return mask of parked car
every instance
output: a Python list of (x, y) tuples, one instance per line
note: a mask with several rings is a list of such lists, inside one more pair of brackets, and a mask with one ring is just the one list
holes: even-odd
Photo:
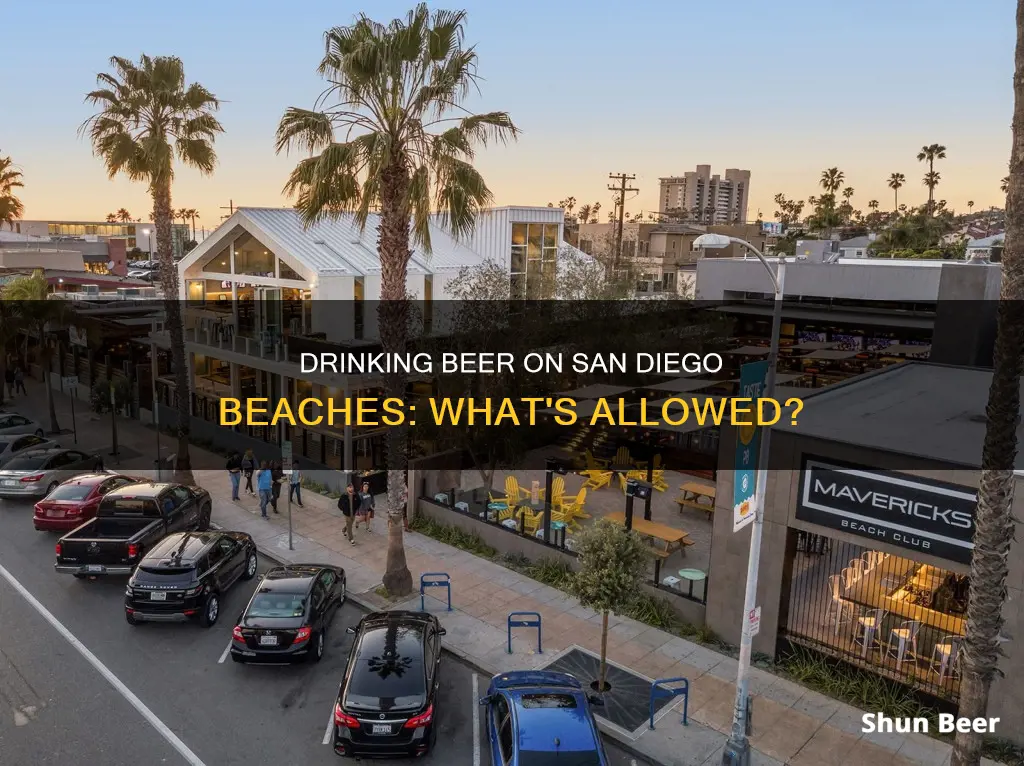
[(392, 611), (372, 613), (364, 617), (357, 626), (348, 629), (355, 637), (334, 710), (334, 752), (342, 756), (421, 756), (430, 751), (436, 739), (437, 695), (441, 654), (441, 637), (446, 633), (435, 616), (424, 612)]
[(571, 764), (575, 766), (608, 766), (608, 762), (590, 704), (602, 704), (600, 699), (586, 694), (578, 680), (570, 674), (546, 671), (513, 671), (492, 677), (486, 696), (479, 701), (486, 709), (486, 723), (491, 765), (496, 766), (530, 766), (534, 764)]
[(30, 449), (15, 456), (0, 467), (0, 497), (9, 498), (30, 497), (44, 497), (58, 487), (62, 482), (84, 473), (103, 470), (103, 462), (100, 456), (73, 449), (68, 449), (57, 446), (43, 449)]
[(30, 450), (56, 448), (60, 447), (59, 443), (51, 439), (46, 439), (33, 434), (20, 435), (14, 434), (0, 434), (0, 467), (2, 467), (13, 458)]
[(36, 530), (45, 531), (65, 531), (73, 529), (89, 519), (94, 518), (101, 498), (114, 489), (139, 482), (139, 480), (128, 476), (104, 472), (81, 475), (64, 482), (47, 494), (45, 498), (35, 504), (33, 522)]
[(202, 487), (168, 483), (137, 483), (113, 490), (103, 497), (98, 507), (96, 517), (61, 537), (56, 546), (56, 572), (74, 574), (80, 578), (97, 575), (130, 575), (146, 553), (170, 533), (181, 531), (208, 530), (212, 509), (210, 494)]
[(343, 569), (321, 564), (297, 564), (268, 570), (234, 627), (230, 653), (233, 661), (243, 663), (286, 663), (304, 660), (316, 662), (323, 656), (327, 631), (336, 612), (346, 598), (347, 580)]
[(44, 433), (42, 425), (38, 422), (15, 413), (0, 413), (0, 434), (33, 434), (39, 437), (43, 437)]
[(210, 531), (177, 533), (165, 537), (143, 557), (128, 583), (125, 599), (126, 621), (133, 626), (145, 621), (180, 622), (196, 619), (202, 627), (209, 628), (217, 622), (224, 594), (239, 580), (251, 580), (256, 574), (258, 562), (255, 542), (248, 534), (237, 532)]

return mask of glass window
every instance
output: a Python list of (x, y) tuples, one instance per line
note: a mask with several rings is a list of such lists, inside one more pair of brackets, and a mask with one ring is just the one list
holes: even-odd
[(520, 299), (525, 298), (525, 275), (518, 273), (513, 273), (510, 278), (510, 297), (514, 299)]
[(523, 246), (512, 246), (511, 268), (511, 272), (516, 273), (521, 273), (526, 271), (526, 248)]
[(202, 270), (207, 272), (228, 274), (231, 270), (230, 257), (230, 244), (205, 261), (202, 266)]
[(557, 247), (558, 225), (556, 224), (544, 224), (544, 247)]
[(527, 241), (527, 224), (515, 223), (512, 226), (512, 246), (521, 245), (525, 245)]
[(302, 276), (289, 266), (284, 260), (279, 258), (278, 261), (279, 277), (283, 279), (299, 281), (305, 281)]
[(305, 613), (306, 602), (304, 593), (290, 593), (267, 591), (262, 591), (256, 594), (245, 613), (247, 617), (258, 618), (286, 618), (303, 617)]
[(212, 568), (220, 563), (225, 557), (225, 551), (218, 545), (214, 545), (209, 551), (207, 555), (207, 568)]
[(422, 629), (400, 626), (394, 628), (373, 630), (364, 634), (353, 662), (353, 668), (346, 696), (348, 702), (356, 704), (379, 704), (380, 698), (393, 699), (396, 707), (422, 698), (426, 693), (426, 683)]
[(94, 488), (90, 485), (85, 485), (74, 483), (59, 485), (47, 498), (47, 500), (81, 501), (85, 499)]
[(528, 258), (532, 259), (541, 257), (541, 253), (543, 242), (543, 225), (538, 224), (529, 225), (527, 246)]
[(273, 278), (275, 274), (275, 256), (268, 248), (249, 234), (244, 234), (235, 241), (235, 273), (240, 274)]

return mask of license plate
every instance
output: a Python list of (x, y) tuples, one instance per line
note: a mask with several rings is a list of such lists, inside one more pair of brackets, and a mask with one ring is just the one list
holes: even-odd
[(3, 485), (6, 486), (17, 486), (18, 482), (13, 480), (4, 480)]
[(269, 646), (275, 646), (278, 644), (278, 640), (277, 636), (270, 635), (268, 636), (260, 636), (260, 645)]
[(391, 726), (388, 724), (378, 724), (374, 723), (372, 727), (372, 734), (377, 735), (391, 735)]
[(167, 601), (167, 594), (164, 592), (150, 592), (150, 599), (153, 601)]
[(103, 572), (105, 568), (101, 565), (87, 565), (87, 572)]
[(53, 518), (63, 518), (65, 515), (65, 511), (58, 509), (47, 509), (45, 513), (46, 517)]

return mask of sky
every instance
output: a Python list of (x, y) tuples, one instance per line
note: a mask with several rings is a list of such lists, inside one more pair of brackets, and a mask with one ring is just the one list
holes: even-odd
[[(468, 10), (466, 39), (478, 51), (482, 93), (467, 105), (476, 111), (507, 110), (524, 133), (514, 145), (482, 148), (476, 160), (499, 205), (545, 205), (570, 196), (611, 209), (608, 173), (635, 173), (628, 213), (657, 210), (658, 179), (709, 164), (716, 173), (732, 167), (752, 170), (749, 216), (774, 217), (776, 192), (802, 200), (821, 191), (816, 185), (822, 169), (837, 165), (855, 191), (854, 206), (865, 211), (871, 198), (891, 209), (894, 198), (885, 181), (893, 171), (908, 177), (899, 201), (919, 205), (928, 197), (916, 155), (923, 143), (946, 145), (937, 196), (959, 211), (1004, 205), (998, 181), (1006, 175), (1010, 147), (1015, 3), (1010, 0), (973, 0), (970, 4), (913, 0), (778, 0), (771, 4), (747, 0), (635, 0), (629, 3), (466, 0), (429, 5)], [(274, 130), (287, 106), (311, 107), (324, 86), (316, 73), (326, 28), (349, 24), (360, 11), (384, 22), (407, 12), (413, 1), (323, 2), (319, 0), (144, 3), (113, 0), (7, 0), (3, 6), (0, 70), (8, 74), (0, 85), (0, 156), (9, 155), (24, 174), (25, 219), (99, 220), (122, 206), (141, 219), (152, 209), (144, 184), (109, 178), (77, 128), (92, 112), (83, 99), (112, 56), (177, 55), (184, 60), (188, 81), (200, 81), (224, 101), (219, 115), (226, 132), (217, 139), (218, 167), (210, 178), (184, 168), (177, 171), (172, 204), (200, 210), (199, 227), (214, 228), (229, 205), (282, 206), (292, 204), (280, 191), (297, 157), (274, 155)]]

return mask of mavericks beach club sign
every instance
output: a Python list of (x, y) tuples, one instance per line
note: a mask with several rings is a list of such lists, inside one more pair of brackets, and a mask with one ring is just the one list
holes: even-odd
[(977, 497), (976, 489), (889, 471), (882, 471), (810, 457), (804, 459), (796, 518), (801, 520), (965, 564), (970, 564)]

